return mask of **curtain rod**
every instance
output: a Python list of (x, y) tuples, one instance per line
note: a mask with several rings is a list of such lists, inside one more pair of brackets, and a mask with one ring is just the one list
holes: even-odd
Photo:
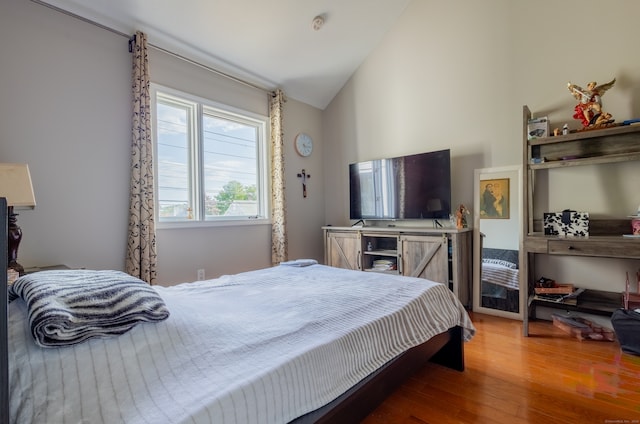
[[(148, 46), (162, 52), (211, 72), (215, 74), (252, 88), (268, 93), (272, 91), (224, 72), (203, 64), (171, 51), (148, 42)], [(129, 39), (134, 35), (131, 34), (127, 34), (79, 15), (61, 8), (57, 6), (47, 3), (42, 0), (29, 0), (32, 2), (51, 9), (84, 22)]]

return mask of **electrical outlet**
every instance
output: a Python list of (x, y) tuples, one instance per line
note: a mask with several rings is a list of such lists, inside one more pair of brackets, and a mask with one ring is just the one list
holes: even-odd
[(205, 280), (205, 269), (198, 269), (197, 272), (197, 279), (198, 281)]

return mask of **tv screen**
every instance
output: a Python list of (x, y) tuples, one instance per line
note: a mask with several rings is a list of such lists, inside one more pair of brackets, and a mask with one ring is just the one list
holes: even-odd
[(381, 220), (386, 219), (448, 219), (451, 212), (451, 190), (450, 149), (391, 158), (366, 161), (349, 165), (350, 193), (350, 219), (365, 219)]

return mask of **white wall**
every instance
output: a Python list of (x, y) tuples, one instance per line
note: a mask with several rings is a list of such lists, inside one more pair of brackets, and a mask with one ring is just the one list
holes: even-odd
[[(26, 267), (64, 263), (73, 267), (124, 269), (127, 233), (131, 125), (131, 60), (126, 38), (25, 0), (3, 0), (0, 9), (0, 100), (0, 161), (29, 163), (31, 169), (37, 204), (36, 210), (21, 212), (18, 221), (24, 232), (18, 259)], [(320, 227), (324, 224), (321, 111), (290, 99), (285, 106), (284, 122), (290, 257), (322, 258), (322, 240)], [(271, 235), (269, 226), (253, 225), (192, 230), (158, 230), (158, 283), (165, 284), (196, 280), (196, 269), (205, 268), (207, 278), (271, 265)], [(150, 55), (151, 78), (155, 82), (258, 113), (268, 114), (268, 93), (235, 83), (151, 48)], [(309, 132), (315, 139), (317, 152), (308, 159), (298, 158), (293, 149), (293, 137), (300, 131)], [(302, 198), (295, 173), (304, 167), (312, 176), (307, 200)]]
[[(485, 0), (481, 2), (465, 0), (413, 0), (378, 47), (366, 60), (324, 112), (326, 211), (327, 222), (336, 225), (348, 225), (348, 163), (372, 158), (448, 148), (452, 150), (453, 204), (473, 205), (473, 169), (520, 164), (522, 159), (522, 106), (527, 104), (536, 116), (549, 116), (552, 128), (568, 123), (572, 129), (580, 124), (572, 118), (574, 101), (566, 87), (568, 80), (583, 85), (593, 80), (603, 83), (616, 76), (618, 82), (604, 97), (605, 108), (619, 121), (640, 117), (640, 57), (635, 53), (640, 35), (637, 17), (640, 13), (640, 3), (633, 0), (614, 0), (606, 3), (590, 0)], [(572, 209), (590, 210), (597, 217), (623, 217), (636, 209), (640, 201), (636, 182), (640, 180), (640, 167), (634, 162), (618, 167), (578, 167), (566, 173), (550, 172), (548, 186), (569, 189), (553, 194), (543, 207), (545, 211)], [(634, 276), (639, 261), (609, 266), (598, 261), (575, 266), (552, 263), (544, 264), (548, 273), (559, 275), (559, 281), (578, 281), (586, 286), (600, 286), (604, 280), (613, 291), (622, 288), (626, 269)], [(614, 194), (619, 187), (623, 194)]]
[[(322, 128), (322, 111), (300, 102), (290, 99), (285, 104), (284, 116), (285, 138), (285, 151), (286, 161), (285, 165), (286, 185), (285, 193), (287, 201), (287, 220), (289, 251), (289, 259), (308, 258), (314, 258), (323, 263), (324, 257), (322, 227), (325, 223), (325, 213), (324, 208), (325, 198), (323, 156), (324, 146), (324, 140)], [(303, 158), (294, 151), (294, 138), (300, 132), (304, 132), (312, 137), (314, 144), (311, 156)], [(296, 176), (303, 170), (311, 176), (307, 181), (307, 198), (303, 198), (301, 179)]]
[(327, 200), (325, 209), (328, 223), (345, 226), (348, 220), (348, 182), (347, 163), (363, 160), (450, 148), (452, 157), (452, 204), (473, 205), (473, 168), (510, 164), (518, 159), (518, 139), (506, 146), (502, 142), (506, 137), (506, 126), (498, 121), (506, 115), (508, 87), (510, 59), (509, 54), (508, 14), (510, 1), (412, 1), (394, 27), (326, 109), (324, 115), (325, 156)]
[(127, 226), (129, 171), (131, 96), (131, 60), (125, 38), (52, 11), (28, 1), (16, 0), (3, 0), (0, 9), (0, 161), (29, 163), (37, 205), (35, 210), (21, 212), (17, 220), (24, 233), (17, 260), (25, 267), (63, 263), (75, 267), (111, 268), (120, 269), (124, 267)]

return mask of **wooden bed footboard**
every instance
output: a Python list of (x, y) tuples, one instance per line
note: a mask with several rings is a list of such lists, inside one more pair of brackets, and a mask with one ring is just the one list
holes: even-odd
[(430, 361), (440, 364), (459, 371), (464, 371), (464, 352), (463, 331), (461, 327), (454, 327), (448, 331), (437, 335), (421, 345), (414, 347), (388, 363), (332, 402), (291, 422), (291, 424), (307, 424), (311, 423), (322, 424), (353, 424), (361, 421), (380, 404), (396, 389), (406, 380)]

